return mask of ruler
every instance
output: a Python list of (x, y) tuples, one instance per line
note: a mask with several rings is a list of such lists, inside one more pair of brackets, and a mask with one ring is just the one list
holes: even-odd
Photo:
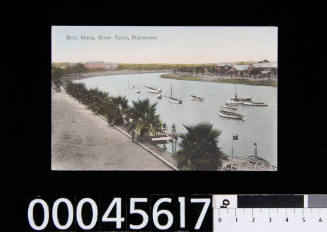
[(231, 232), (235, 231), (250, 232), (294, 232), (306, 232), (310, 231), (315, 232), (327, 232), (327, 195), (213, 195), (213, 231), (217, 232), (226, 231)]

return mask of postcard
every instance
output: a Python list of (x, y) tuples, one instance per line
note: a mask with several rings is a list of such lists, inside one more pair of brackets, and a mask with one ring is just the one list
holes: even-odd
[(51, 31), (51, 110), (51, 169), (57, 171), (61, 170), (148, 171), (278, 171), (277, 164), (278, 56), (277, 27), (233, 26), (224, 27), (184, 26), (52, 26)]

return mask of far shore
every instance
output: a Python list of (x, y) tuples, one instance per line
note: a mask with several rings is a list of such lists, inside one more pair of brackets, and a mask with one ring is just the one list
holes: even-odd
[(116, 75), (129, 74), (134, 74), (153, 73), (167, 73), (172, 72), (169, 70), (109, 70), (111, 71), (96, 72), (82, 73), (79, 75), (75, 74), (69, 75), (62, 77), (66, 80), (79, 80), (93, 77), (100, 76)]
[(266, 86), (277, 87), (277, 80), (273, 79), (263, 79), (259, 78), (255, 79), (256, 78), (242, 77), (219, 76), (205, 75), (198, 76), (200, 75), (196, 76), (177, 74), (163, 74), (159, 77), (163, 78), (172, 79), (182, 80), (201, 81), (211, 82), (222, 83), (232, 83), (249, 85)]
[(82, 73), (79, 75), (75, 74), (64, 76), (64, 80), (80, 80), (93, 77), (100, 76), (118, 75), (129, 74), (157, 73), (166, 73), (159, 76), (162, 78), (182, 80), (203, 81), (209, 82), (224, 83), (233, 83), (249, 85), (266, 86), (277, 87), (277, 79), (269, 79), (265, 78), (265, 79), (260, 78), (238, 77), (223, 76), (211, 75), (197, 75), (197, 76), (177, 74), (172, 74), (172, 70), (109, 70), (111, 71), (96, 72)]

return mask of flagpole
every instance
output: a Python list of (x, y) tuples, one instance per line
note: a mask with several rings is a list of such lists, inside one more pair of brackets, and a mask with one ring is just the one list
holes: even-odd
[(233, 155), (233, 144), (234, 138), (232, 133), (232, 135), (232, 157)]

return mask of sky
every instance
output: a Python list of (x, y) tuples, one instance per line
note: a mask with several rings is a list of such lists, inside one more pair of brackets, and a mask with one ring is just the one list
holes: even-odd
[[(257, 61), (265, 59), (272, 61), (277, 61), (277, 53), (278, 43), (277, 39), (278, 27), (172, 27), (160, 26), (162, 27), (138, 26), (52, 26), (52, 62), (77, 62), (100, 61), (122, 63), (178, 63), (182, 64), (203, 63), (231, 62), (244, 61)], [(153, 37), (149, 40), (141, 39), (133, 39), (133, 36)], [(93, 36), (94, 40), (86, 40), (82, 38)], [(99, 36), (108, 38), (100, 40)], [(121, 37), (130, 39), (121, 39)]]

